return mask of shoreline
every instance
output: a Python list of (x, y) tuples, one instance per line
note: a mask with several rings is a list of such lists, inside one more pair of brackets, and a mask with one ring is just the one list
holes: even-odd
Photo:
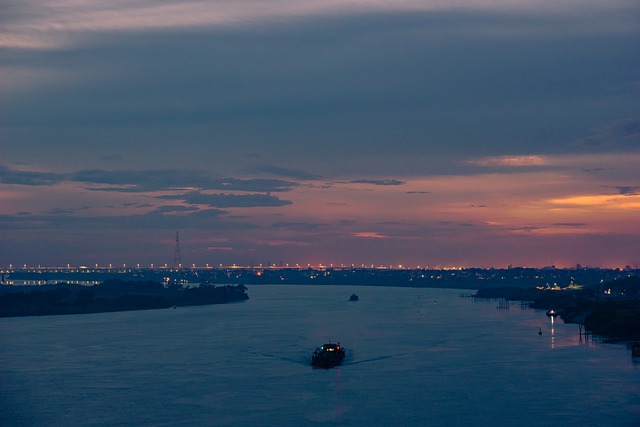
[(90, 287), (79, 285), (60, 284), (39, 286), (28, 289), (21, 287), (14, 287), (0, 296), (0, 317), (20, 317), (73, 314), (87, 314), (111, 312), (175, 308), (175, 307), (220, 304), (243, 301), (249, 298), (243, 285), (231, 285), (219, 286), (205, 285), (195, 288), (187, 288), (180, 286), (170, 286), (165, 288), (161, 283), (149, 281), (141, 282), (129, 282), (114, 280)]
[[(571, 290), (542, 290), (534, 288), (526, 289), (504, 287), (478, 290), (474, 297), (484, 299), (496, 298), (511, 301), (528, 302), (531, 308), (549, 311), (553, 310), (565, 323), (579, 324), (580, 328), (580, 333), (586, 335), (601, 336), (606, 342), (618, 342), (622, 341), (633, 342), (640, 341), (640, 298), (633, 296), (614, 296), (604, 295), (591, 289)], [(634, 281), (638, 281), (637, 276)]]

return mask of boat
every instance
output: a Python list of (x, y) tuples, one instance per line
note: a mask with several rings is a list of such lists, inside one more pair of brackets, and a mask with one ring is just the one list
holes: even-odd
[(349, 301), (358, 301), (359, 299), (358, 295), (354, 293), (353, 295), (352, 293), (349, 299)]
[(336, 344), (329, 342), (320, 347), (316, 348), (312, 356), (311, 363), (312, 366), (320, 368), (329, 368), (337, 366), (341, 364), (345, 357), (345, 352), (344, 347), (341, 346), (339, 342)]
[(559, 314), (556, 310), (552, 309), (551, 309), (547, 311), (546, 314), (549, 317), (554, 317), (559, 316)]

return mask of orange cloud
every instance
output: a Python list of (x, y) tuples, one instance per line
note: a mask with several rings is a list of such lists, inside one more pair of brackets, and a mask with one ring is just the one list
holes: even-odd
[(275, 247), (278, 246), (309, 246), (309, 243), (296, 241), (284, 240), (268, 240), (266, 241), (261, 241), (260, 243), (264, 245), (269, 246)]
[(580, 195), (554, 199), (549, 200), (548, 202), (555, 205), (559, 205), (567, 207), (594, 207), (610, 209), (640, 209), (640, 195)]
[(389, 238), (389, 236), (376, 232), (357, 232), (352, 234), (356, 237), (369, 238), (384, 239)]
[(550, 163), (548, 158), (537, 155), (526, 155), (522, 156), (507, 156), (487, 157), (468, 161), (469, 163), (481, 166), (502, 166), (513, 167), (536, 166), (542, 166), (547, 165)]

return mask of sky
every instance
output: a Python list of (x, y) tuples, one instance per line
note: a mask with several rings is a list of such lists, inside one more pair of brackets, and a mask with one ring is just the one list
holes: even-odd
[(0, 0), (0, 266), (117, 265), (173, 265), (177, 230), (180, 234), (180, 260), (184, 266), (285, 264), (447, 267), (570, 266), (619, 267), (640, 265), (640, 4), (635, 0), (469, 0), (339, 0), (212, 0)]

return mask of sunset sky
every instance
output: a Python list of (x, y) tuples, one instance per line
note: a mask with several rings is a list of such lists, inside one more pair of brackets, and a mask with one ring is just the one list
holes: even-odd
[(31, 265), (173, 264), (176, 233), (179, 229), (183, 265), (273, 263), (488, 267), (523, 266), (640, 266), (640, 4), (635, 0), (476, 0), (466, 1), (422, 0), (259, 0), (0, 0), (0, 267)]

